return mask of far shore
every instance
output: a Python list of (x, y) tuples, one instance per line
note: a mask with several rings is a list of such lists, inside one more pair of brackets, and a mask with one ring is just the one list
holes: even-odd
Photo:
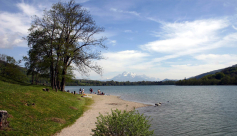
[(97, 121), (97, 117), (99, 116), (99, 112), (100, 113), (104, 115), (111, 113), (111, 109), (113, 110), (117, 109), (121, 110), (125, 110), (130, 111), (136, 108), (148, 106), (151, 106), (149, 105), (148, 105), (140, 103), (127, 101), (121, 99), (117, 96), (109, 95), (111, 96), (104, 95), (88, 94), (88, 96), (92, 96), (93, 101), (94, 99), (94, 104), (91, 105), (89, 109), (85, 112), (84, 112), (83, 116), (76, 120), (76, 122), (72, 125), (68, 127), (63, 129), (61, 132), (56, 134), (56, 136), (90, 136), (92, 133), (91, 129), (94, 129), (96, 126), (95, 122)]

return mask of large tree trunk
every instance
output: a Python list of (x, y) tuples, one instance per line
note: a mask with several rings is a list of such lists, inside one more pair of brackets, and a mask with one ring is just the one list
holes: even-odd
[(34, 84), (34, 70), (32, 73), (32, 84)]
[(57, 76), (55, 86), (57, 86), (57, 89), (61, 90), (59, 78), (59, 73), (57, 69), (56, 74)]
[(51, 79), (51, 85), (52, 89), (55, 89), (55, 84), (54, 86), (55, 82), (55, 79), (53, 67), (53, 63), (52, 62), (50, 67)]
[(38, 84), (38, 73), (36, 73), (36, 82), (35, 80), (37, 86)]
[(58, 86), (59, 78), (58, 65), (59, 57), (59, 53), (57, 53), (57, 60), (55, 66), (55, 71), (54, 69), (55, 75), (55, 85), (54, 83), (56, 90), (57, 92), (59, 88), (60, 90), (59, 84)]
[(66, 73), (66, 68), (63, 68), (62, 75), (61, 87), (61, 91), (64, 91), (65, 87), (66, 77), (65, 79)]
[(56, 79), (54, 84), (55, 84), (56, 93), (58, 90), (57, 81)]
[(60, 88), (59, 77), (59, 73), (57, 67), (55, 70), (55, 85), (56, 91), (61, 90)]

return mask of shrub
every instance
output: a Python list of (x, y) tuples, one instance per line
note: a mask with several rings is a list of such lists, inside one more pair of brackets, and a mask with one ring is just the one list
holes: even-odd
[(154, 130), (150, 131), (149, 130), (149, 129), (151, 125), (150, 122), (152, 121), (147, 117), (142, 114), (140, 114), (134, 110), (130, 112), (129, 112), (125, 110), (122, 112), (123, 111), (117, 109), (115, 110), (111, 110), (112, 114), (110, 114), (103, 116), (101, 113), (99, 117), (97, 117), (96, 128), (91, 130), (94, 132), (93, 136), (123, 136), (125, 135), (138, 136), (142, 135), (147, 136), (152, 135)]

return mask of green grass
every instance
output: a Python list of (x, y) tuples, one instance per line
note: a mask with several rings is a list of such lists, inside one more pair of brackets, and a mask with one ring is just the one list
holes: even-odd
[(93, 100), (89, 98), (83, 98), (78, 95), (74, 95), (70, 93), (62, 92), (60, 91), (56, 92), (51, 89), (49, 92), (42, 91), (42, 88), (45, 88), (45, 86), (34, 86), (25, 84), (11, 83), (0, 80), (0, 110), (6, 110), (11, 116), (7, 119), (10, 123), (8, 129), (4, 130), (0, 130), (0, 135), (52, 135), (59, 131), (63, 128), (74, 123), (83, 113), (87, 109), (88, 109), (87, 105), (93, 104)]

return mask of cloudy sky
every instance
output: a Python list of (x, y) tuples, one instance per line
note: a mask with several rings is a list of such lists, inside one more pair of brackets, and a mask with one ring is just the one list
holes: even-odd
[[(75, 0), (90, 12), (97, 25), (105, 28), (105, 32), (99, 35), (108, 37), (105, 43), (109, 49), (101, 51), (105, 59), (97, 62), (104, 68), (102, 77), (92, 72), (88, 78), (98, 80), (111, 78), (125, 71), (129, 72), (133, 72), (139, 75), (145, 75), (161, 79), (169, 78), (170, 79), (181, 79), (193, 76), (210, 71), (231, 66), (237, 63), (237, 0)], [(0, 54), (6, 54), (20, 60), (28, 52), (27, 41), (22, 40), (22, 37), (27, 36), (33, 15), (42, 16), (44, 9), (50, 9), (52, 4), (58, 2), (58, 0), (0, 0)], [(81, 78), (80, 73), (75, 73), (77, 78)]]

